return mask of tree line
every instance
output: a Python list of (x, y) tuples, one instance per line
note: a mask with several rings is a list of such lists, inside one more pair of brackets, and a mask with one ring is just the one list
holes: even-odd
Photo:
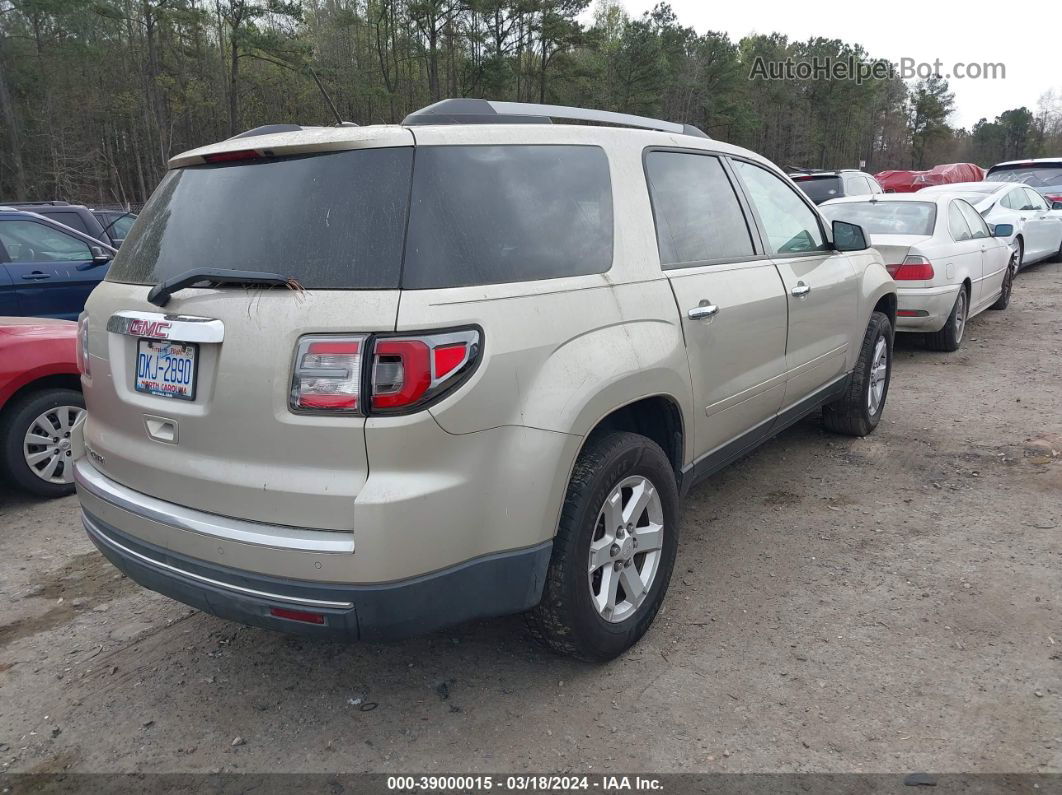
[(664, 2), (640, 17), (630, 17), (616, 0), (545, 0), (0, 0), (0, 201), (64, 199), (99, 204), (138, 204), (152, 192), (172, 155), (267, 122), (335, 123), (320, 81), (343, 119), (363, 124), (399, 122), (409, 112), (445, 97), (477, 97), (581, 106), (652, 116), (698, 125), (711, 136), (759, 151), (784, 167), (922, 168), (942, 162), (973, 161), (986, 165), (1006, 158), (1062, 153), (1062, 100), (1046, 94), (1036, 111), (1012, 108), (965, 131), (947, 126), (955, 102), (946, 81), (934, 77), (912, 85), (887, 74), (864, 80), (752, 79), (754, 63), (825, 59), (875, 62), (860, 45), (822, 37), (799, 42), (777, 33), (732, 40), (726, 33), (693, 31)]

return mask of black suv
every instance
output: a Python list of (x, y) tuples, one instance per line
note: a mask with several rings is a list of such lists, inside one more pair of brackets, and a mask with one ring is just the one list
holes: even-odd
[(848, 196), (875, 195), (884, 192), (877, 180), (869, 174), (853, 169), (843, 169), (834, 171), (803, 170), (790, 173), (790, 176), (799, 188), (816, 204), (820, 204), (828, 200)]

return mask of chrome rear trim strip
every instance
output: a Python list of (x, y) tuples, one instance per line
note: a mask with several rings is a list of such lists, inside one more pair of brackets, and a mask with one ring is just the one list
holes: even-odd
[(187, 531), (231, 541), (300, 552), (342, 554), (353, 554), (355, 545), (353, 532), (296, 528), (219, 516), (187, 508), (142, 494), (112, 481), (93, 467), (88, 457), (77, 459), (74, 465), (74, 479), (76, 484), (102, 501), (145, 519), (180, 530)]

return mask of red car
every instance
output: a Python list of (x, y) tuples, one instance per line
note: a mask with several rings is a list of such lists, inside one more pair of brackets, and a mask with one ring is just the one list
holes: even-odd
[(0, 317), (0, 471), (5, 482), (11, 482), (38, 496), (57, 497), (71, 493), (74, 487), (63, 477), (70, 465), (70, 429), (84, 412), (77, 358), (77, 324), (71, 321), (34, 318)]

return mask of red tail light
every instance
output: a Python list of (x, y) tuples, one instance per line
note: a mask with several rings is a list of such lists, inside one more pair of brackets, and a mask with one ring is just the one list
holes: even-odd
[(229, 162), (258, 159), (262, 156), (255, 150), (237, 150), (203, 155), (203, 160), (207, 163), (216, 163)]
[[(480, 334), (478, 330), (467, 329), (442, 333), (401, 336), (374, 336), (362, 335), (345, 337), (307, 336), (300, 339), (296, 354), (289, 407), (294, 412), (304, 413), (393, 414), (418, 409), (457, 386), (471, 373), (480, 353)], [(362, 365), (363, 360), (371, 363), (368, 373)]]
[(933, 279), (935, 274), (932, 264), (925, 257), (911, 255), (904, 258), (903, 263), (886, 265), (886, 268), (895, 281), (927, 281)]
[(480, 334), (475, 330), (467, 330), (405, 337), (379, 338), (374, 344), (371, 411), (386, 413), (398, 412), (415, 408), (450, 390), (470, 372), (479, 354)]

